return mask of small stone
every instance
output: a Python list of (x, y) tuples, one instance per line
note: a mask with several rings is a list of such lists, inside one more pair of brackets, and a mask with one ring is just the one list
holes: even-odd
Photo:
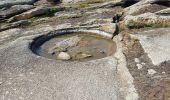
[(104, 51), (100, 51), (100, 53), (104, 54), (106, 52)]
[(148, 74), (150, 75), (154, 75), (152, 74), (158, 73), (153, 69), (148, 69)]
[(68, 53), (64, 52), (60, 52), (57, 57), (57, 59), (62, 60), (67, 60), (71, 59), (70, 55)]
[(145, 65), (147, 64), (143, 62), (140, 64)]
[(143, 66), (140, 64), (138, 64), (136, 65), (138, 69), (142, 69)]
[(137, 58), (136, 58), (133, 60), (137, 63), (139, 63), (141, 61)]
[(162, 72), (162, 74), (165, 74), (165, 72)]

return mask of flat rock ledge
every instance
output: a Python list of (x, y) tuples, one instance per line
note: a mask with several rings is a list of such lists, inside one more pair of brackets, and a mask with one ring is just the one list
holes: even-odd
[(139, 40), (144, 50), (148, 55), (154, 65), (160, 65), (162, 63), (170, 60), (170, 47), (169, 49), (170, 45), (170, 28), (159, 28), (161, 29), (157, 29), (141, 32), (139, 32), (135, 35)]

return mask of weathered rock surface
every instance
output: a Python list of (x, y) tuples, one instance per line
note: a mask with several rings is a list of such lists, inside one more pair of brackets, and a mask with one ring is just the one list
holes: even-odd
[(137, 15), (150, 12), (153, 13), (154, 13), (160, 10), (167, 8), (166, 6), (155, 4), (144, 4), (146, 5), (141, 5), (136, 7), (135, 9), (131, 9), (131, 10), (125, 8), (124, 14), (125, 13), (127, 15)]
[(28, 19), (35, 16), (42, 15), (48, 13), (49, 9), (50, 8), (44, 7), (40, 7), (42, 6), (35, 8), (21, 14), (15, 16), (9, 19), (9, 22), (21, 20)]
[(13, 16), (17, 14), (19, 14), (26, 11), (34, 8), (32, 5), (15, 5), (9, 8), (10, 9), (0, 11), (0, 17), (3, 18), (8, 18)]
[(146, 14), (136, 15), (138, 16), (127, 15), (124, 19), (125, 24), (130, 28), (134, 28), (147, 27), (165, 27), (170, 26), (170, 16), (167, 16), (157, 15), (153, 13), (144, 13)]
[(8, 29), (15, 28), (21, 26), (23, 27), (29, 24), (30, 22), (27, 20), (21, 20), (16, 22), (5, 24), (0, 26), (0, 31), (3, 31)]
[(0, 8), (7, 7), (15, 5), (19, 5), (28, 4), (32, 4), (37, 0), (1, 0), (0, 3)]
[(158, 65), (162, 63), (170, 60), (170, 47), (169, 49), (170, 45), (170, 29), (168, 28), (161, 28), (163, 29), (158, 29), (142, 32), (137, 33), (137, 35), (136, 35), (138, 39), (139, 39), (142, 46), (144, 50), (148, 55), (154, 65)]
[(110, 57), (103, 59), (87, 62), (82, 62), (78, 63), (72, 62), (58, 62), (54, 60), (49, 60), (39, 57), (35, 55), (27, 48), (30, 42), (31, 36), (27, 37), (23, 37), (16, 40), (3, 47), (0, 48), (0, 57), (4, 57), (0, 61), (0, 69), (1, 67), (0, 76), (0, 84), (1, 82), (0, 89), (1, 87), (0, 98), (2, 100), (7, 100), (12, 98), (14, 100), (22, 99), (33, 100), (39, 100), (48, 99), (50, 100), (54, 98), (57, 99), (64, 100), (65, 98), (77, 100), (84, 100), (88, 99), (101, 100), (106, 100), (111, 99), (116, 100), (120, 100), (121, 96), (119, 95), (119, 91), (116, 78), (116, 68), (117, 62), (115, 58)]
[[(127, 15), (131, 15), (136, 14), (140, 12), (145, 9), (146, 10), (148, 10), (147, 8), (151, 7), (154, 3), (161, 2), (161, 3), (165, 2), (165, 3), (169, 1), (167, 0), (162, 0), (164, 1), (156, 0), (141, 0), (141, 1), (131, 6), (124, 9), (125, 14)], [(163, 8), (162, 7), (161, 4), (159, 7), (155, 7), (155, 9), (150, 10), (150, 11), (154, 12), (152, 11), (158, 9), (158, 10)]]
[[(76, 0), (70, 2), (78, 4), (62, 3), (57, 5), (65, 8), (63, 12), (56, 13), (56, 16), (51, 17), (51, 16), (46, 17), (42, 16), (31, 19), (32, 23), (26, 27), (18, 29), (9, 29), (20, 24), (2, 22), (0, 27), (8, 30), (1, 32), (0, 33), (0, 100), (9, 100), (7, 99), (17, 100), (21, 99), (28, 100), (58, 99), (83, 100), (106, 100), (110, 99), (117, 100), (138, 100), (138, 95), (140, 100), (151, 100), (154, 98), (162, 100), (165, 99), (169, 100), (170, 87), (168, 82), (158, 83), (161, 80), (169, 79), (169, 68), (170, 62), (169, 53), (170, 41), (169, 28), (155, 29), (148, 31), (146, 27), (168, 27), (170, 22), (168, 4), (164, 3), (170, 0), (127, 0), (95, 1), (76, 2), (80, 0)], [(110, 25), (115, 14), (117, 14), (123, 11), (124, 7), (125, 7), (124, 22), (129, 26), (136, 29), (130, 30), (132, 29), (125, 28), (124, 24), (122, 20), (118, 25), (120, 25), (120, 33), (114, 37), (115, 41), (119, 39), (116, 43), (117, 51), (115, 55), (101, 59), (83, 62), (71, 61), (65, 62), (58, 60), (58, 61), (41, 57), (32, 53), (29, 47), (34, 38), (46, 34), (51, 31), (66, 28), (77, 28), (101, 30), (111, 33), (115, 31), (114, 25)], [(45, 14), (46, 13), (36, 14), (28, 11), (39, 12), (33, 11), (41, 6), (34, 3), (37, 8), (30, 10), (19, 15), (20, 16), (17, 20), (25, 19)], [(89, 57), (94, 55), (84, 52), (77, 53), (82, 57)], [(3, 5), (4, 8), (0, 9), (0, 11), (4, 11), (16, 4)], [(43, 4), (44, 8), (53, 6), (54, 5), (49, 5)], [(134, 38), (130, 37), (128, 33), (132, 33)], [(47, 0), (42, 0), (42, 2), (47, 3)], [(57, 60), (58, 51), (55, 55)], [(93, 4), (88, 4), (89, 2), (93, 2)], [(135, 5), (131, 5), (138, 1)], [(68, 47), (66, 45), (63, 50)], [(123, 3), (129, 3), (127, 5)], [(135, 87), (133, 84), (134, 80)], [(101, 29), (101, 24), (103, 28)], [(65, 52), (61, 50), (60, 52)], [(133, 6), (128, 7), (129, 5)], [(117, 36), (121, 37), (116, 38)], [(150, 12), (152, 13), (145, 13)], [(144, 27), (146, 28), (139, 28)]]
[(5, 30), (7, 31), (0, 32), (0, 45), (5, 43), (5, 41), (12, 40), (12, 38), (15, 38), (21, 35), (22, 31), (23, 30), (16, 28), (12, 28), (14, 29)]
[(103, 25), (100, 27), (98, 28), (101, 30), (112, 34), (115, 35), (114, 33), (116, 32), (116, 27), (117, 27), (116, 23), (108, 23), (110, 24)]

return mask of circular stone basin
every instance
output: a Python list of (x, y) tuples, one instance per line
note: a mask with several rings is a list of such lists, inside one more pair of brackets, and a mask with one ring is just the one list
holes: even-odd
[[(60, 56), (66, 56), (66, 59), (64, 60), (74, 61), (76, 60), (81, 61), (86, 61), (103, 58), (109, 56), (113, 55), (116, 51), (116, 44), (110, 37), (109, 39), (109, 34), (103, 33), (106, 34), (102, 36), (102, 34), (94, 33), (87, 31), (80, 32), (82, 31), (56, 31), (54, 32), (50, 32), (49, 34), (41, 36), (35, 39), (31, 45), (31, 49), (35, 54), (51, 59), (59, 60), (63, 60)], [(64, 55), (63, 54), (64, 52)]]

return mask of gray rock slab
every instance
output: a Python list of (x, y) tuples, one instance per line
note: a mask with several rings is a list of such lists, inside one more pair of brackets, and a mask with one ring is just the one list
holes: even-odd
[(0, 8), (7, 7), (15, 5), (19, 5), (28, 4), (32, 4), (37, 0), (1, 0), (0, 3)]
[(37, 7), (33, 9), (27, 11), (21, 14), (11, 17), (8, 21), (11, 22), (15, 21), (28, 19), (39, 15), (47, 14), (49, 10), (49, 8), (43, 7), (39, 6), (41, 7)]
[(40, 57), (32, 53), (28, 48), (29, 44), (32, 40), (31, 36), (21, 37), (5, 45), (0, 47), (0, 87), (0, 100), (17, 100), (21, 99), (28, 100), (120, 100), (119, 97), (118, 87), (116, 77), (116, 72), (117, 60), (113, 57), (107, 57), (102, 59), (86, 62), (66, 62), (58, 61), (47, 59), (43, 57)]
[(34, 8), (32, 5), (15, 5), (9, 8), (10, 9), (0, 11), (0, 17), (4, 18), (8, 18), (13, 16), (17, 14), (19, 14), (23, 12), (31, 9)]
[(159, 15), (170, 15), (170, 8), (168, 8), (166, 9), (161, 10), (157, 12), (154, 12)]
[(149, 57), (152, 61), (154, 65), (158, 65), (162, 63), (162, 62), (169, 61), (170, 59), (170, 28), (159, 28), (161, 29), (156, 29), (148, 31), (140, 32), (139, 33), (135, 35), (139, 39), (142, 46), (144, 50), (148, 55)]

